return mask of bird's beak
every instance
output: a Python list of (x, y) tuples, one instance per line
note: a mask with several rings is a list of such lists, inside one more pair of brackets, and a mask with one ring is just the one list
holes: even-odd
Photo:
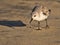
[(32, 17), (29, 23), (31, 23), (33, 19)]

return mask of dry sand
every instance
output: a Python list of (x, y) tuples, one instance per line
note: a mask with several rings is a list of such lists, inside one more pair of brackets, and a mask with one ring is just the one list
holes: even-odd
[[(0, 45), (60, 45), (60, 1), (59, 0), (53, 1), (55, 0), (51, 1), (53, 0), (47, 1), (41, 1), (37, 0), (39, 1), (33, 1), (35, 0), (28, 1), (14, 0), (0, 0)], [(48, 23), (50, 27), (51, 28), (45, 29), (45, 21), (41, 22), (42, 30), (36, 30), (37, 26), (37, 22), (35, 21), (32, 22), (30, 26), (29, 23), (31, 16), (30, 18), (31, 14), (30, 16), (32, 10), (35, 5), (39, 5), (37, 4), (42, 5), (44, 5), (48, 7), (48, 8), (52, 10), (51, 14), (48, 19)], [(32, 26), (32, 28), (28, 28), (31, 26)]]

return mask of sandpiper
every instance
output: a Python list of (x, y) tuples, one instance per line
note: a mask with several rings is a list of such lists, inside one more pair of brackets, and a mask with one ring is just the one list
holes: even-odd
[(38, 21), (38, 30), (41, 30), (40, 26), (40, 22), (44, 20), (46, 21), (46, 27), (49, 27), (47, 23), (47, 18), (49, 17), (51, 10), (44, 6), (36, 6), (32, 9), (31, 18), (31, 19), (29, 23), (33, 22), (31, 21), (34, 20)]

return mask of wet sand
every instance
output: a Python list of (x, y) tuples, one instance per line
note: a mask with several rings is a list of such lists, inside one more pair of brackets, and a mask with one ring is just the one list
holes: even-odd
[[(0, 0), (0, 45), (60, 45), (60, 1), (56, 0), (58, 1), (46, 1), (48, 2), (44, 1), (22, 1), (16, 0), (18, 1), (14, 0), (16, 1), (12, 0), (13, 1), (10, 0), (6, 1), (2, 0), (1, 2)], [(30, 15), (32, 10), (35, 5), (39, 5), (37, 4), (47, 6), (50, 10), (51, 8), (51, 13), (48, 19), (49, 28), (47, 30), (45, 27), (45, 21), (41, 22), (41, 24), (42, 30), (36, 30), (37, 26), (37, 21), (33, 21), (30, 26), (29, 22), (31, 17), (31, 15)], [(32, 26), (31, 28), (29, 27)]]

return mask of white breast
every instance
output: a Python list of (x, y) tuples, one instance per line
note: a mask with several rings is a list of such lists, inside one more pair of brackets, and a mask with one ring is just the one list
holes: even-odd
[(45, 15), (41, 12), (40, 14), (33, 18), (33, 20), (42, 21), (48, 18), (49, 15)]

